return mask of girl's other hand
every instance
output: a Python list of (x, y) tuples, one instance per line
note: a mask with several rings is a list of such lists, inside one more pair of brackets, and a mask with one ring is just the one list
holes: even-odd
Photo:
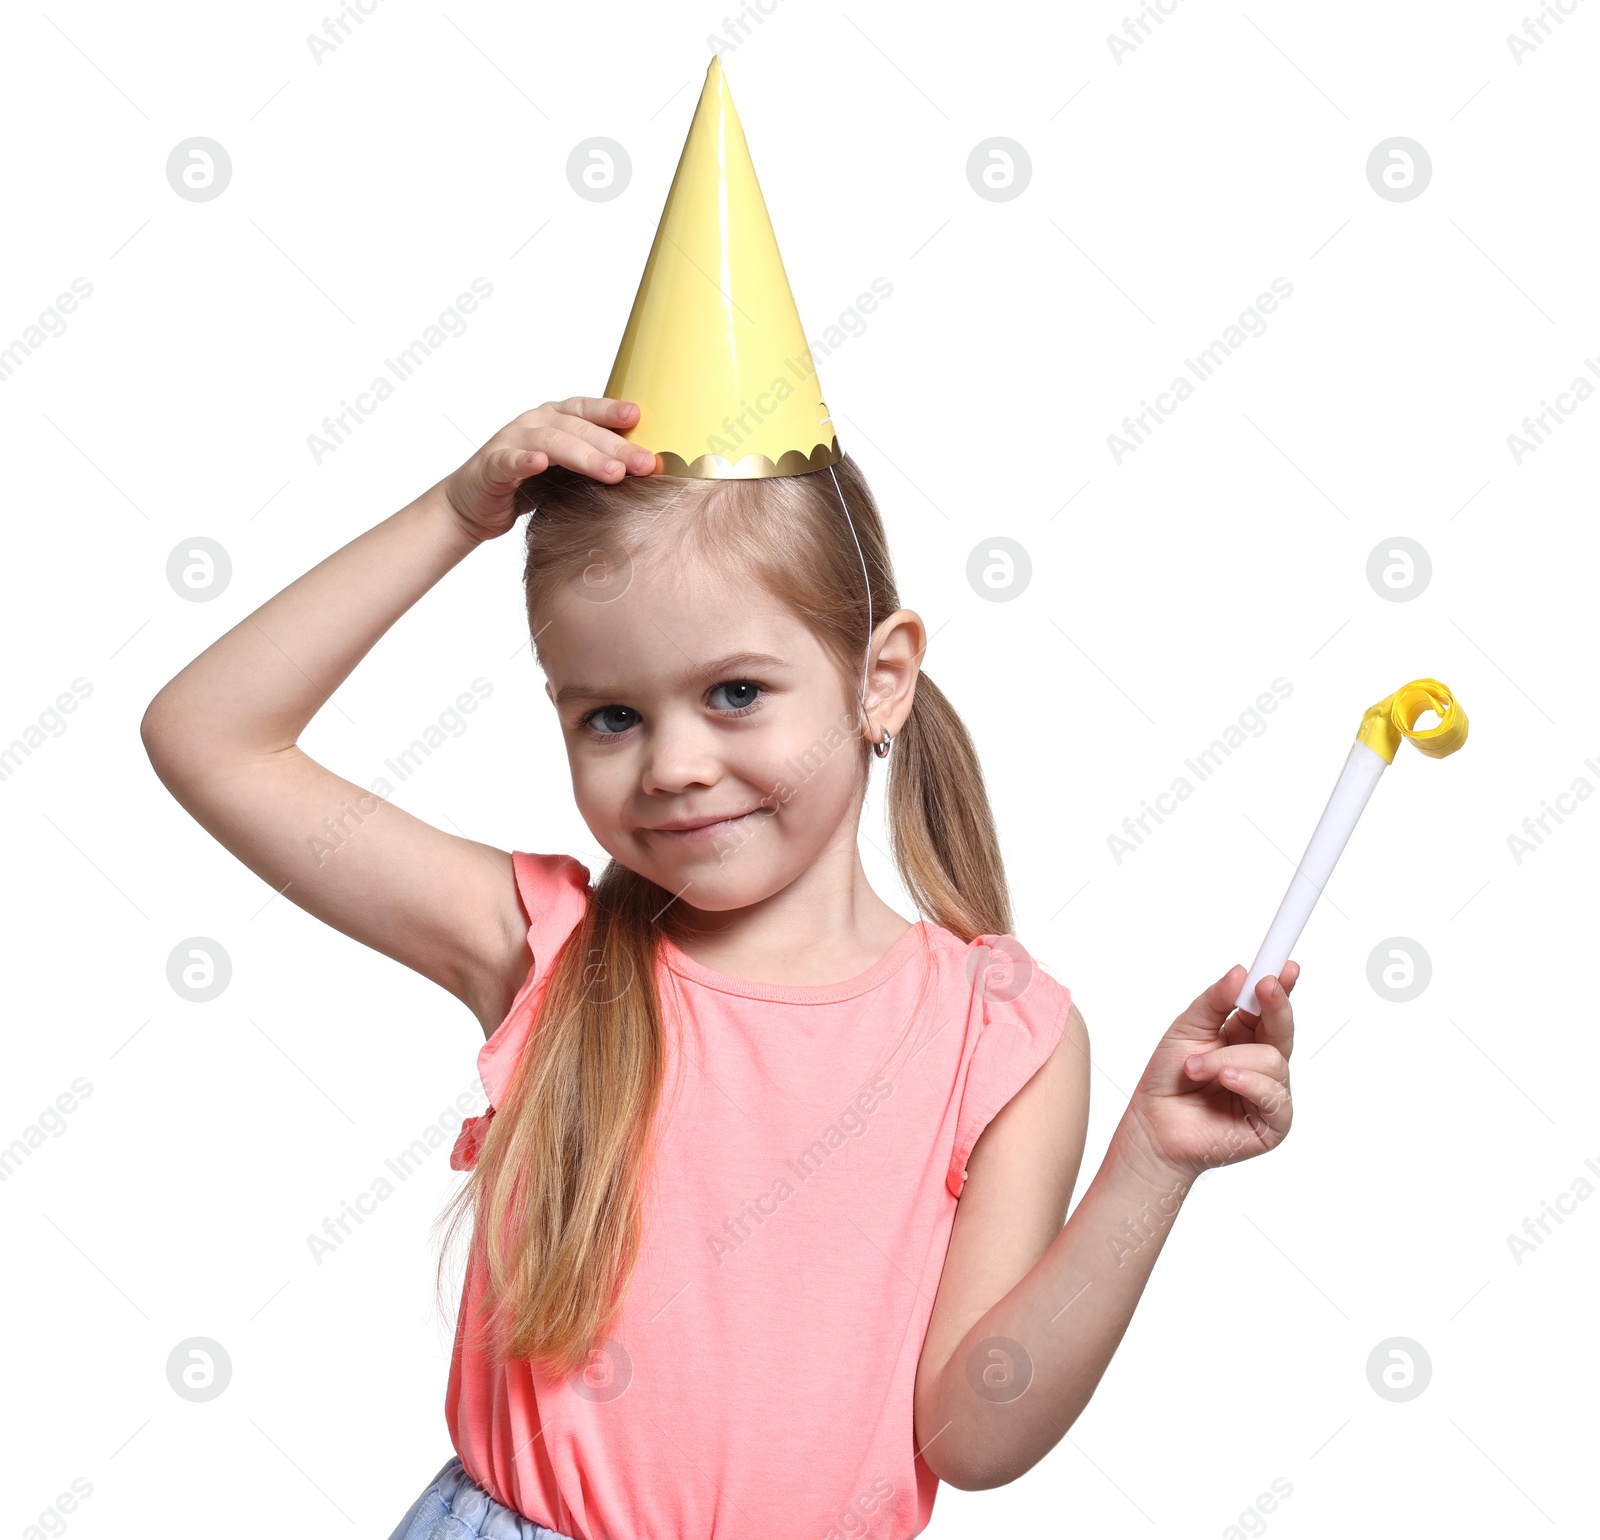
[(547, 403), (526, 412), (502, 428), (468, 460), (440, 484), (444, 497), (467, 532), (479, 541), (505, 534), (518, 518), (517, 489), (523, 481), (558, 463), (610, 484), (619, 481), (630, 471), (640, 476), (655, 471), (656, 455), (620, 436), (638, 421), (639, 409), (635, 402), (577, 396), (558, 403)]
[(1122, 1130), (1141, 1163), (1154, 1163), (1173, 1176), (1187, 1181), (1212, 1167), (1234, 1163), (1274, 1149), (1288, 1134), (1292, 1118), (1288, 1060), (1293, 1048), (1294, 1020), (1288, 997), (1300, 973), (1299, 964), (1289, 960), (1278, 977), (1267, 976), (1256, 983), (1261, 1014), (1230, 1010), (1248, 972), (1237, 964), (1199, 996), (1174, 1022), (1158, 1045), (1132, 1099)]

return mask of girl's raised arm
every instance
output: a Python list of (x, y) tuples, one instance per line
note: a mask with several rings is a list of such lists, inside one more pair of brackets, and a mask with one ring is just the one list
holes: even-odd
[[(517, 484), (558, 462), (607, 482), (654, 469), (654, 455), (619, 437), (637, 419), (635, 405), (601, 398), (576, 397), (534, 409), (506, 425), (466, 463), (404, 508), (329, 556), (219, 638), (156, 693), (141, 722), (141, 737), (159, 778), (193, 817), (258, 876), (319, 919), (421, 973), (466, 1002), (489, 1034), (503, 1017), (527, 970), (526, 929), (508, 852), (439, 830), (319, 764), (296, 741), (308, 722), (389, 627), (478, 544), (513, 527)], [(351, 832), (333, 852), (318, 847), (330, 817)]]

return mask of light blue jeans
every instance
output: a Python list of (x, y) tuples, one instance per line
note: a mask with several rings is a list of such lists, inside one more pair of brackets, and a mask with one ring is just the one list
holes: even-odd
[(452, 1455), (412, 1506), (393, 1533), (391, 1540), (482, 1540), (571, 1540), (501, 1505), (466, 1473), (458, 1456)]

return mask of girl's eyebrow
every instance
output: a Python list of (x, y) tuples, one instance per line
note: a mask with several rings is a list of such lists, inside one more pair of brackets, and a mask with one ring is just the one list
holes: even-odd
[[(678, 688), (705, 681), (720, 681), (741, 670), (757, 667), (768, 669), (787, 669), (791, 666), (783, 659), (770, 654), (746, 651), (733, 653), (700, 665), (694, 665), (680, 672), (672, 682)], [(575, 700), (613, 700), (630, 692), (627, 687), (603, 687), (581, 683), (561, 686), (554, 698), (556, 705)]]

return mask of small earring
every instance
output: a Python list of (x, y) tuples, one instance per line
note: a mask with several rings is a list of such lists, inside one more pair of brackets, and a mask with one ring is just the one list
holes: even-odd
[(892, 742), (891, 734), (885, 729), (881, 742), (874, 742), (872, 746), (875, 756), (882, 759), (888, 756)]

